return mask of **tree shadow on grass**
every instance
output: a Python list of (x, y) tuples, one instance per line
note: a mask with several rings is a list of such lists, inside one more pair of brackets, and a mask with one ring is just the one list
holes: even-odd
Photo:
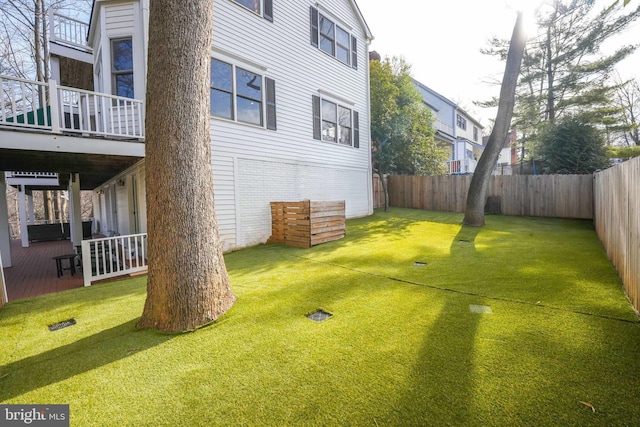
[(405, 393), (400, 397), (393, 413), (387, 415), (389, 424), (402, 423), (406, 425), (464, 425), (473, 424), (474, 414), (473, 404), (475, 391), (473, 378), (474, 372), (476, 337), (482, 314), (471, 313), (469, 309), (469, 298), (449, 297), (428, 331), (415, 361)]
[(475, 241), (478, 235), (481, 231), (483, 227), (474, 227), (466, 225), (463, 225), (458, 232), (451, 244), (451, 255), (455, 256), (459, 254), (468, 253), (469, 251), (476, 252)]
[(170, 340), (173, 336), (147, 330), (136, 330), (135, 326), (138, 318), (71, 343), (0, 367), (0, 403), (37, 389), (66, 380), (76, 375), (85, 373), (125, 358), (140, 351), (146, 350)]
[(93, 285), (89, 287), (85, 287), (67, 290), (61, 292), (8, 302), (0, 311), (0, 325), (6, 325), (8, 320), (14, 317), (29, 316), (33, 313), (56, 310), (62, 311), (69, 310), (75, 311), (74, 307), (80, 307), (86, 311), (92, 307), (103, 305), (108, 302), (135, 297), (145, 298), (146, 292), (146, 277), (121, 279)]

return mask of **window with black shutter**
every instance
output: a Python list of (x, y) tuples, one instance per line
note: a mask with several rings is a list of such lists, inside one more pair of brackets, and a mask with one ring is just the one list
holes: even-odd
[(355, 36), (351, 36), (351, 64), (354, 69), (358, 69), (357, 60), (357, 39)]
[(357, 70), (357, 38), (344, 28), (336, 23), (335, 20), (323, 14), (316, 7), (310, 6), (310, 37), (311, 45), (319, 49), (343, 63)]
[(235, 3), (240, 5), (254, 13), (265, 18), (267, 20), (273, 22), (273, 0), (230, 0)]
[(266, 113), (267, 129), (273, 130), (277, 130), (276, 113), (276, 102), (275, 81), (269, 78), (265, 78), (266, 90), (266, 101), (267, 109)]
[(320, 97), (313, 95), (312, 98), (313, 122), (313, 138), (319, 140), (321, 139), (321, 126), (320, 103)]
[(228, 62), (212, 59), (211, 64), (210, 87), (210, 110), (211, 116), (233, 121), (245, 123), (273, 130), (277, 129), (276, 112), (276, 96), (275, 81), (242, 67)]
[(359, 114), (357, 111), (353, 111), (353, 145), (354, 148), (359, 148)]
[(316, 95), (312, 95), (313, 135), (313, 139), (359, 148), (359, 116), (358, 112), (333, 101), (322, 98)]
[(318, 47), (319, 30), (318, 23), (318, 11), (315, 7), (310, 7), (310, 27), (311, 43), (314, 47)]

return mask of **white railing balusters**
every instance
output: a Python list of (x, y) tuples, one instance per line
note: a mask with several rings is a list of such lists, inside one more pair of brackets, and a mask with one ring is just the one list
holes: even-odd
[(138, 234), (86, 240), (82, 240), (82, 257), (84, 281), (84, 286), (90, 286), (92, 282), (99, 280), (126, 275), (147, 270), (146, 249), (146, 245), (147, 233)]
[[(68, 87), (58, 85), (54, 79), (46, 83), (26, 80), (0, 75), (0, 83), (2, 90), (0, 110), (0, 125), (44, 130), (56, 133), (67, 132), (90, 136), (95, 136), (138, 139), (144, 139), (144, 106), (142, 101), (129, 98)], [(48, 98), (49, 104), (45, 104)]]
[(54, 42), (59, 42), (71, 46), (81, 48), (86, 50), (90, 50), (86, 38), (89, 28), (88, 24), (82, 21), (63, 15), (52, 10), (50, 14), (49, 23), (50, 21), (50, 40)]

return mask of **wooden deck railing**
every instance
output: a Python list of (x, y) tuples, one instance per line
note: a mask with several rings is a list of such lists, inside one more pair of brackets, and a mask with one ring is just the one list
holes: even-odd
[(104, 279), (145, 271), (147, 267), (147, 233), (86, 240), (82, 240), (82, 260), (84, 280), (84, 286), (90, 286), (92, 282)]
[(96, 136), (144, 140), (144, 106), (142, 101), (134, 99), (62, 86), (58, 86), (55, 80), (51, 80), (47, 83), (33, 81), (0, 75), (0, 126), (7, 127), (33, 129), (54, 133), (67, 133), (82, 136)]

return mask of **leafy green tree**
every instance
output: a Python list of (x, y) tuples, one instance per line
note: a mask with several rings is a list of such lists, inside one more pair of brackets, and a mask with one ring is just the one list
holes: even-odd
[(390, 173), (416, 175), (437, 175), (445, 173), (446, 150), (438, 146), (434, 138), (433, 118), (428, 108), (424, 106), (421, 96), (410, 75), (410, 65), (402, 58), (395, 57), (381, 61), (370, 60), (371, 121), (372, 159), (375, 172), (380, 176), (385, 195), (385, 210), (389, 210), (388, 192), (382, 175)]
[(569, 118), (556, 125), (550, 125), (542, 131), (539, 140), (539, 147), (541, 156), (544, 163), (544, 169), (545, 173), (568, 174), (589, 174), (599, 169), (604, 169), (610, 166), (610, 162), (607, 156), (604, 139), (600, 131), (593, 126), (583, 123), (580, 119)]
[(606, 151), (607, 153), (607, 157), (613, 159), (628, 159), (640, 156), (640, 146), (609, 146)]

